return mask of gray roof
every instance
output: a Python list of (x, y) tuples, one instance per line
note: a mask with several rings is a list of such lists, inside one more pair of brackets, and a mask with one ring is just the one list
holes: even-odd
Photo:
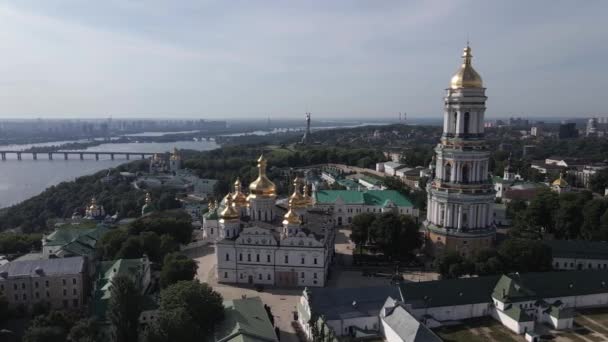
[(385, 315), (382, 319), (403, 341), (412, 342), (440, 342), (442, 340), (423, 324), (422, 324), (405, 309), (400, 302), (395, 301), (393, 298), (388, 298), (384, 306), (385, 310), (386, 310)]
[(411, 304), (413, 308), (428, 307), (437, 307), (491, 302), (491, 294), (499, 278), (498, 276), (485, 276), (481, 277), (452, 279), (434, 281), (403, 283), (400, 285), (401, 293), (401, 297), (404, 303)]
[(396, 169), (404, 166), (403, 164), (396, 162), (386, 162), (384, 163), (385, 167), (390, 167), (394, 169)]
[(568, 240), (548, 240), (542, 242), (551, 248), (553, 258), (563, 258), (590, 259), (608, 259), (608, 243), (601, 241)]
[(52, 275), (71, 275), (81, 273), (84, 271), (85, 262), (83, 257), (77, 256), (79, 257), (59, 258), (39, 260), (13, 261), (13, 262), (0, 266), (0, 274), (7, 271), (7, 277), (0, 276), (0, 281), (7, 279), (5, 278), (28, 277), (34, 277), (38, 276), (36, 270), (40, 268), (45, 276)]
[(348, 288), (314, 288), (310, 289), (310, 299), (311, 310), (318, 316), (324, 315), (326, 320), (344, 319), (357, 317), (378, 316), (379, 313), (384, 303), (388, 297), (396, 298), (400, 298), (399, 289), (397, 286), (382, 286), (380, 287)]

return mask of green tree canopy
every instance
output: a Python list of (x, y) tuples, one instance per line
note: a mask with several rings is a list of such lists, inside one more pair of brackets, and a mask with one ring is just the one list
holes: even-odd
[(111, 287), (111, 297), (108, 304), (108, 308), (107, 312), (108, 318), (112, 325), (117, 342), (124, 342), (137, 341), (139, 325), (139, 319), (142, 309), (142, 297), (140, 291), (132, 280), (126, 276), (119, 275), (112, 280)]
[(195, 261), (182, 254), (176, 252), (176, 253), (167, 254), (164, 259), (160, 277), (161, 287), (164, 288), (179, 281), (186, 280), (193, 280), (198, 267)]

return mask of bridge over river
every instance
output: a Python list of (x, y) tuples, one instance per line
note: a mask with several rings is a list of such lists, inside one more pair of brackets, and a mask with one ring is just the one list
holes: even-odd
[(95, 160), (99, 160), (101, 156), (110, 156), (110, 160), (114, 160), (116, 156), (124, 156), (126, 160), (130, 160), (131, 156), (138, 157), (142, 159), (153, 156), (156, 153), (146, 152), (122, 152), (100, 151), (64, 151), (42, 152), (29, 152), (13, 150), (0, 150), (1, 161), (6, 161), (8, 155), (16, 155), (17, 160), (22, 160), (22, 155), (31, 155), (33, 160), (38, 160), (39, 155), (47, 156), (48, 160), (53, 160), (55, 156), (63, 157), (64, 160), (69, 160), (71, 156), (78, 156), (80, 160), (84, 160), (86, 156), (95, 156)]

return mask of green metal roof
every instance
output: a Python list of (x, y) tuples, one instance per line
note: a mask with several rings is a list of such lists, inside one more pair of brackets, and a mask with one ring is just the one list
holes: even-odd
[(491, 296), (492, 290), (496, 284), (499, 278), (498, 276), (486, 276), (479, 277), (420, 282), (404, 283), (400, 284), (400, 290), (403, 303), (410, 304), (415, 308), (436, 307), (481, 303), (488, 303), (492, 301)]
[(214, 209), (209, 211), (203, 215), (204, 218), (210, 220), (215, 220), (219, 219), (218, 213), (217, 209)]
[(107, 307), (111, 294), (110, 288), (113, 278), (119, 275), (125, 275), (130, 277), (135, 280), (142, 276), (141, 272), (143, 263), (142, 259), (121, 259), (103, 262), (100, 263), (97, 272), (98, 276), (96, 281), (95, 290), (92, 308), (94, 314), (98, 319), (105, 320)]
[(323, 204), (334, 204), (339, 197), (347, 204), (355, 204), (375, 206), (385, 206), (389, 200), (399, 207), (413, 207), (412, 202), (405, 196), (395, 190), (369, 190), (365, 191), (345, 190), (320, 190), (315, 192), (315, 197), (316, 203)]
[(267, 313), (260, 298), (257, 297), (253, 298), (247, 298), (224, 301), (225, 313), (225, 318), (216, 331), (216, 342), (222, 342), (228, 341), (233, 342), (277, 342), (278, 340)]
[(355, 181), (351, 179), (341, 179), (337, 181), (337, 183), (347, 188), (347, 190), (355, 190), (362, 186), (361, 185)]
[(102, 235), (106, 233), (108, 229), (102, 226), (95, 228), (78, 228), (76, 227), (60, 228), (55, 231), (45, 238), (46, 242), (46, 246), (58, 246), (68, 254), (92, 256), (95, 252), (95, 245)]

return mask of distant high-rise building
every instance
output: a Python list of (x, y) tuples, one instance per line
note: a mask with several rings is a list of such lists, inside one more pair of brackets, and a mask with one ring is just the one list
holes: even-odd
[(590, 118), (587, 123), (586, 132), (586, 136), (596, 136), (598, 133), (598, 119), (596, 118)]
[(531, 128), (531, 135), (534, 136), (541, 136), (542, 134), (542, 130), (540, 126), (535, 126)]
[(561, 123), (559, 127), (559, 138), (562, 139), (567, 139), (574, 138), (578, 137), (578, 132), (576, 128), (576, 124), (574, 123)]

